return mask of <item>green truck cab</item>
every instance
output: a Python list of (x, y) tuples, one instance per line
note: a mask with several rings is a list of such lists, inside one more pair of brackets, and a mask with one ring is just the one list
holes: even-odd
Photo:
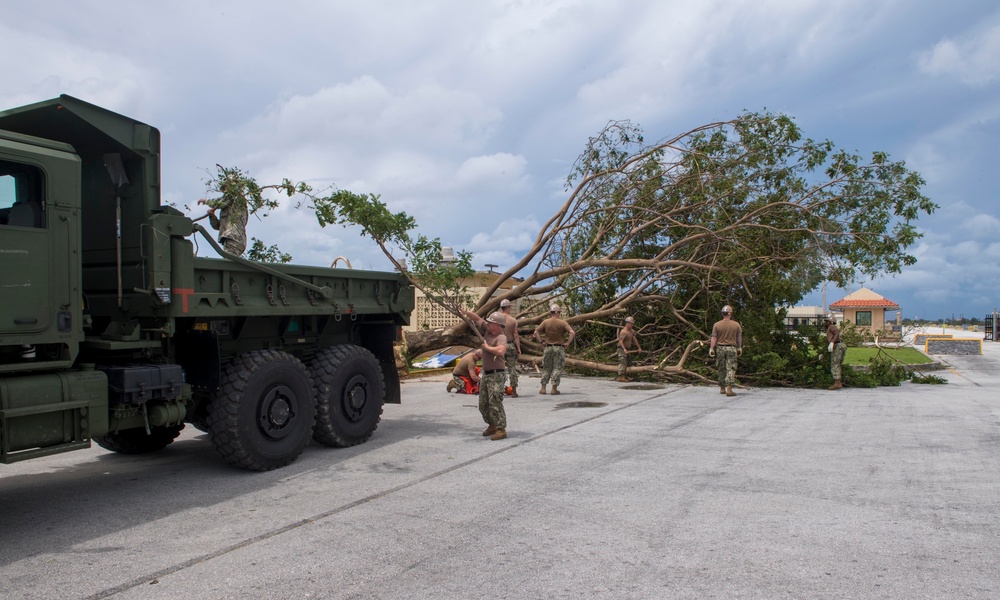
[[(257, 263), (226, 253), (204, 227), (177, 210), (160, 204), (160, 134), (156, 128), (66, 95), (58, 98), (0, 112), (0, 462), (7, 463), (98, 445), (122, 453), (159, 451), (175, 439), (187, 422), (206, 432), (226, 462), (252, 470), (272, 470), (296, 459), (310, 439), (336, 448), (365, 442), (378, 426), (384, 402), (400, 402), (400, 385), (392, 348), (414, 307), (414, 292), (400, 273)], [(213, 257), (196, 256), (195, 244), (211, 246)]]

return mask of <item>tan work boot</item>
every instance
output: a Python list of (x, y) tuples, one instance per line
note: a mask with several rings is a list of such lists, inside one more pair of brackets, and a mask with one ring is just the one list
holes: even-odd
[(516, 398), (519, 397), (517, 392), (517, 388), (512, 388), (511, 395), (512, 398)]
[(629, 380), (627, 377), (623, 376), (618, 376), (616, 380), (618, 382), (628, 382)]
[(838, 390), (842, 388), (843, 386), (841, 380), (837, 379), (832, 386), (829, 387), (829, 390)]
[(546, 386), (544, 385), (542, 385), (539, 392), (540, 394), (545, 395), (546, 393)]
[(487, 437), (485, 436), (490, 436), (496, 433), (498, 430), (496, 426), (491, 424), (482, 432), (482, 436)]
[(507, 434), (505, 429), (497, 429), (495, 433), (489, 438), (494, 441), (501, 440), (507, 438)]
[(736, 395), (733, 391), (731, 386), (726, 386), (725, 391), (726, 396), (734, 396)]
[(457, 390), (459, 388), (458, 387), (454, 380), (452, 380), (448, 382), (447, 387), (447, 391), (450, 393)]
[(560, 393), (558, 389), (554, 384), (552, 387), (551, 394), (552, 395), (559, 395)]
[(726, 394), (726, 389), (724, 386), (720, 386), (720, 394)]

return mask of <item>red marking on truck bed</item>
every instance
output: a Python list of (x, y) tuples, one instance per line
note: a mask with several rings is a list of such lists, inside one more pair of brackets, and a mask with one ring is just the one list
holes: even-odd
[(182, 299), (182, 312), (187, 313), (189, 309), (188, 297), (194, 293), (193, 288), (174, 288), (172, 292), (176, 295), (180, 295)]

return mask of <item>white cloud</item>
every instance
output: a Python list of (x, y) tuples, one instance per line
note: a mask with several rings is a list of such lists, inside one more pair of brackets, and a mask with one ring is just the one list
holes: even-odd
[[(534, 241), (541, 227), (537, 220), (532, 217), (506, 219), (497, 224), (493, 225), (493, 229), (478, 233), (472, 236), (468, 245), (469, 249), (477, 252), (498, 251), (523, 251), (528, 249)], [(485, 207), (481, 212), (484, 221), (479, 225), (485, 229), (489, 227), (490, 218), (496, 210), (503, 211), (503, 206), (497, 207)]]
[(968, 189), (967, 182), (984, 177), (984, 172), (992, 172), (993, 150), (996, 144), (996, 135), (1000, 127), (1000, 102), (994, 102), (966, 111), (945, 113), (937, 117), (936, 122), (943, 123), (934, 129), (924, 129), (908, 146), (905, 159), (909, 167), (920, 172), (932, 188), (937, 188), (949, 196), (976, 204), (982, 203), (983, 198), (965, 197), (961, 195), (963, 189)]
[[(631, 118), (643, 126), (650, 141), (761, 106), (795, 115), (811, 138), (834, 138), (841, 146), (898, 149), (928, 180), (927, 192), (943, 209), (919, 224), (929, 230), (919, 249), (919, 264), (885, 283), (904, 305), (917, 290), (933, 290), (953, 304), (981, 294), (973, 286), (1000, 291), (998, 276), (975, 277), (967, 262), (996, 255), (987, 231), (996, 229), (993, 146), (1000, 133), (1000, 107), (990, 93), (1000, 71), (1000, 28), (995, 4), (982, 0), (962, 4), (905, 2), (742, 0), (592, 2), (588, 0), (433, 0), (422, 3), (285, 2), (244, 1), (151, 3), (110, 0), (97, 4), (57, 0), (49, 3), (8, 3), (0, 36), (0, 68), (0, 106), (8, 107), (68, 93), (153, 124), (163, 132), (163, 193), (166, 200), (189, 205), (202, 193), (203, 170), (217, 163), (245, 168), (264, 182), (284, 177), (380, 194), (391, 210), (415, 215), (422, 233), (476, 253), (476, 262), (509, 265), (529, 246), (543, 221), (564, 201), (563, 182), (584, 141), (610, 119)], [(298, 262), (327, 265), (336, 255), (348, 256), (355, 268), (383, 264), (377, 247), (353, 229), (319, 228), (309, 214), (288, 209), (251, 226), (251, 233), (294, 254)], [(509, 216), (501, 225), (485, 216), (498, 210)]]
[(295, 95), (277, 102), (268, 108), (266, 113), (252, 120), (230, 135), (235, 141), (273, 144), (268, 149), (271, 154), (279, 154), (291, 148), (337, 145), (369, 153), (377, 152), (383, 144), (439, 150), (446, 149), (470, 151), (480, 148), (489, 139), (502, 117), (500, 110), (468, 91), (444, 88), (437, 85), (421, 85), (411, 89), (391, 90), (371, 76), (363, 76), (348, 82), (328, 86), (308, 95)]
[[(157, 88), (157, 72), (140, 67), (125, 55), (90, 49), (59, 37), (44, 37), (20, 27), (13, 27), (13, 20), (4, 23), (0, 24), (0, 57), (0, 79), (4, 84), (0, 89), (0, 106), (7, 107), (21, 105), (67, 94), (140, 119), (149, 113), (143, 105), (148, 96), (155, 96)], [(26, 53), (32, 54), (30, 60), (23, 60)]]
[(957, 40), (945, 39), (938, 42), (931, 49), (920, 54), (918, 64), (921, 71), (930, 75), (954, 77), (970, 87), (983, 87), (996, 81), (1000, 75), (1000, 23), (981, 31), (968, 34), (965, 38)]
[(507, 153), (497, 153), (492, 155), (471, 157), (464, 161), (455, 176), (455, 183), (458, 188), (473, 189), (477, 186), (489, 186), (509, 192), (515, 192), (524, 187), (524, 179), (527, 164), (524, 157)]
[(993, 215), (980, 213), (965, 220), (961, 226), (966, 236), (976, 239), (986, 239), (990, 240), (995, 239), (1000, 231), (1000, 218)]

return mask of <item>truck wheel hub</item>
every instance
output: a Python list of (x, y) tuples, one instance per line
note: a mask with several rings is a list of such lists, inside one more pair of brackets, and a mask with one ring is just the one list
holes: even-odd
[(368, 382), (366, 378), (359, 375), (354, 375), (348, 382), (345, 388), (344, 401), (344, 408), (345, 415), (350, 421), (355, 422), (359, 421), (363, 418), (368, 395)]
[(259, 421), (262, 431), (268, 436), (274, 439), (279, 439), (287, 436), (290, 431), (289, 424), (295, 419), (295, 412), (293, 408), (293, 395), (287, 387), (279, 386), (270, 391), (263, 399), (260, 406)]

